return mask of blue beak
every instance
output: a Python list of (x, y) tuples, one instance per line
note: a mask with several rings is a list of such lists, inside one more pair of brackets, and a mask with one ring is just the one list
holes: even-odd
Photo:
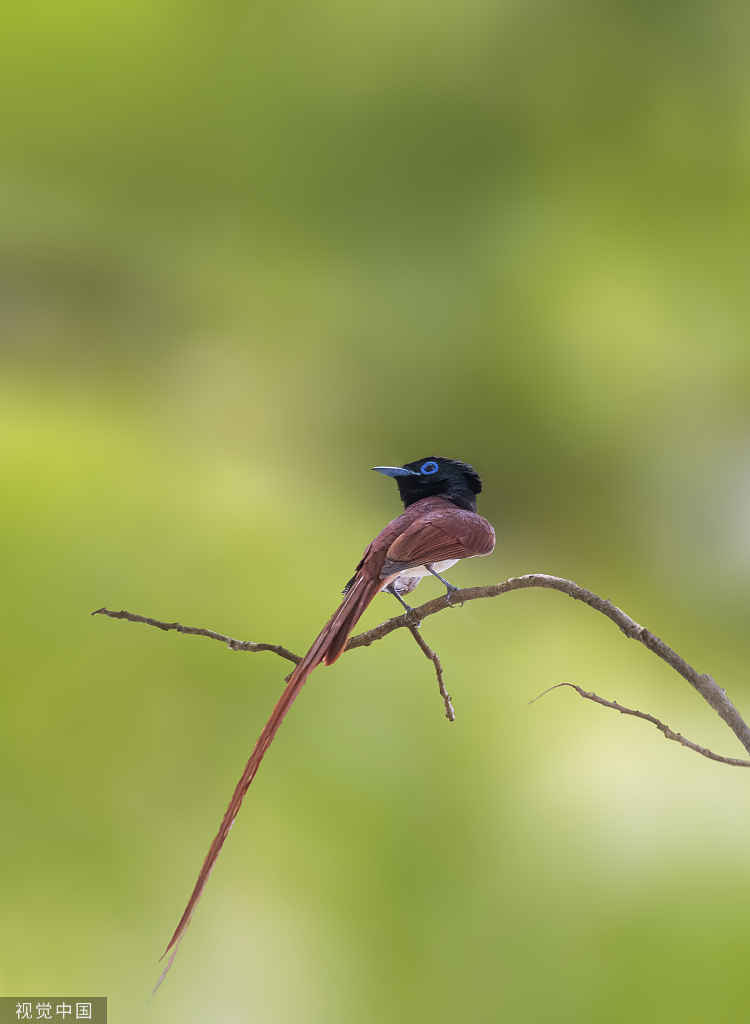
[(373, 470), (388, 476), (393, 477), (419, 476), (420, 474), (414, 472), (414, 471), (400, 467), (378, 466), (380, 467), (373, 467)]

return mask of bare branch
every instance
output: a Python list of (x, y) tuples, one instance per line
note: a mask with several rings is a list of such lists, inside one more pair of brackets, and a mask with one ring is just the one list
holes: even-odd
[(208, 629), (184, 626), (178, 622), (168, 623), (142, 616), (122, 610), (118, 612), (112, 611), (103, 607), (91, 613), (91, 615), (102, 614), (112, 618), (125, 619), (129, 621), (148, 624), (166, 631), (174, 630), (180, 633), (205, 636), (219, 641), (226, 644), (230, 650), (257, 652), (269, 651), (296, 664), (303, 659), (279, 645), (257, 643), (250, 641), (240, 641)]
[(409, 622), (408, 627), (412, 635), (420, 648), (428, 659), (432, 661), (436, 672), (439, 689), (445, 705), (446, 718), (451, 722), (455, 720), (455, 712), (451, 702), (451, 698), (446, 688), (444, 680), (442, 666), (439, 658), (436, 652), (431, 649), (424, 640), (419, 631), (418, 627)]
[(583, 690), (580, 686), (567, 682), (563, 682), (549, 688), (528, 703), (533, 703), (553, 690), (565, 686), (573, 688), (584, 698), (618, 711), (623, 714), (633, 716), (648, 721), (657, 727), (667, 739), (672, 740), (712, 760), (733, 766), (744, 767), (750, 767), (750, 761), (725, 757), (715, 753), (694, 743), (678, 733), (674, 733), (668, 726), (649, 714), (627, 708), (616, 702), (610, 702), (594, 693)]
[[(750, 729), (723, 690), (709, 674), (700, 674), (665, 643), (610, 602), (568, 580), (543, 574), (532, 574), (511, 579), (499, 584), (458, 590), (451, 595), (455, 603), (500, 596), (515, 590), (537, 587), (556, 590), (584, 603), (611, 619), (627, 637), (637, 640), (669, 665), (691, 684), (718, 714), (735, 734), (746, 750), (750, 753)], [(346, 650), (371, 644), (387, 635), (395, 629), (408, 626), (404, 616), (399, 616), (349, 640)], [(445, 595), (414, 609), (414, 613), (421, 621), (449, 606)]]
[[(627, 637), (638, 641), (663, 660), (691, 684), (732, 730), (746, 750), (750, 753), (750, 729), (725, 693), (708, 674), (700, 674), (659, 638), (637, 623), (616, 606), (569, 580), (543, 574), (532, 574), (511, 579), (499, 584), (457, 590), (451, 594), (454, 603), (463, 603), (474, 600), (500, 596), (515, 590), (537, 587), (556, 590), (584, 603), (612, 620)], [(232, 650), (271, 651), (295, 663), (300, 662), (298, 657), (279, 645), (259, 644), (249, 641), (238, 641), (213, 631), (182, 626), (178, 623), (166, 623), (125, 612), (112, 612), (102, 608), (93, 613), (154, 625), (162, 629), (204, 635), (227, 644)], [(400, 628), (410, 628), (411, 624), (405, 614), (390, 619), (371, 629), (349, 639), (345, 651), (368, 646)], [(413, 609), (413, 619), (420, 621), (449, 607), (446, 594)]]

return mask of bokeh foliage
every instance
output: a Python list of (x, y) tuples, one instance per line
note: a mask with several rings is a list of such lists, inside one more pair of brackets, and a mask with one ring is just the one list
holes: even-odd
[[(29, 1), (5, 6), (0, 35), (0, 250), (4, 681), (2, 704), (2, 993), (109, 995), (113, 1023), (137, 1020), (219, 818), (287, 670), (270, 655), (232, 655), (214, 643), (87, 616), (101, 604), (304, 649), (330, 612), (364, 545), (398, 509), (395, 487), (368, 468), (440, 453), (474, 462), (486, 478), (480, 509), (499, 530), (495, 555), (454, 568), (451, 579), (468, 586), (534, 570), (567, 576), (611, 599), (718, 680), (749, 712), (750, 509), (748, 249), (750, 245), (748, 7), (732, 0), (346, 3)], [(735, 740), (676, 676), (590, 611), (551, 593), (524, 592), (429, 619), (424, 633), (442, 655), (459, 718), (446, 724), (430, 667), (402, 633), (315, 674), (286, 722), (249, 796), (151, 1018), (160, 1022), (576, 1022), (745, 1021), (750, 775), (705, 761), (562, 690), (526, 708), (540, 690), (566, 679), (657, 715), (698, 742), (736, 755)], [(382, 597), (364, 624), (394, 612)]]

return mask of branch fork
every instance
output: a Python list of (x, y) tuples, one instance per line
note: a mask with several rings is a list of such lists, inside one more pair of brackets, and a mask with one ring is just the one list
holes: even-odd
[[(515, 590), (537, 587), (556, 590), (584, 603), (613, 621), (625, 636), (638, 641), (682, 676), (706, 701), (734, 733), (746, 751), (750, 754), (750, 729), (726, 693), (710, 675), (699, 673), (662, 640), (643, 627), (614, 605), (569, 580), (544, 574), (531, 574), (512, 578), (502, 583), (456, 590), (449, 595), (457, 603), (500, 596)], [(422, 621), (452, 605), (446, 594), (348, 639), (345, 652), (377, 642), (397, 629), (407, 628), (426, 657), (433, 663), (447, 718), (452, 721), (456, 718), (444, 681), (442, 665), (438, 656), (425, 642), (419, 630)], [(113, 611), (103, 607), (91, 613), (150, 625), (163, 630), (203, 636), (222, 642), (231, 650), (255, 653), (269, 651), (297, 665), (302, 658), (280, 645), (238, 640), (212, 630), (165, 622), (125, 611)], [(570, 686), (584, 698), (627, 715), (643, 719), (655, 725), (666, 737), (710, 759), (734, 766), (750, 767), (750, 761), (725, 757), (693, 743), (652, 716), (606, 700), (571, 683), (562, 683), (555, 686)]]

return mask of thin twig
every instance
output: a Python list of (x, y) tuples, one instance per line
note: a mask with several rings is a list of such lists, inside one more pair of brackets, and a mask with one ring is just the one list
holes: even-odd
[[(452, 599), (456, 603), (495, 597), (520, 589), (533, 588), (554, 589), (584, 603), (611, 619), (627, 637), (637, 640), (686, 679), (718, 714), (735, 734), (746, 750), (750, 753), (750, 729), (723, 689), (707, 674), (700, 674), (659, 638), (641, 626), (616, 606), (569, 580), (543, 574), (531, 574), (521, 577), (511, 578), (503, 583), (459, 590), (452, 593)], [(207, 636), (227, 644), (232, 650), (271, 651), (296, 663), (301, 659), (279, 645), (259, 644), (248, 641), (237, 641), (213, 631), (184, 627), (177, 623), (170, 624), (125, 612), (111, 612), (104, 608), (93, 612), (158, 626), (163, 629), (172, 629)], [(396, 629), (411, 627), (405, 614), (387, 620), (376, 627), (349, 639), (346, 651), (371, 644), (382, 639)], [(449, 607), (447, 596), (443, 595), (414, 609), (411, 616), (420, 621)]]
[(118, 612), (112, 611), (103, 607), (91, 613), (93, 615), (102, 614), (112, 618), (125, 619), (129, 621), (148, 624), (166, 631), (176, 631), (183, 634), (201, 635), (225, 643), (232, 651), (241, 651), (258, 652), (269, 651), (296, 664), (300, 662), (301, 658), (280, 645), (257, 643), (250, 641), (240, 641), (208, 629), (184, 626), (178, 622), (168, 623), (142, 616), (122, 610)]
[(573, 688), (584, 698), (618, 711), (623, 714), (633, 716), (648, 721), (657, 727), (667, 739), (675, 741), (688, 748), (699, 753), (705, 757), (728, 765), (742, 767), (750, 767), (750, 761), (746, 760), (724, 757), (698, 745), (678, 733), (673, 732), (668, 726), (649, 714), (627, 708), (616, 702), (610, 702), (594, 693), (583, 690), (580, 686), (564, 681), (549, 688), (527, 703), (531, 704), (555, 689), (566, 686)]
[(442, 666), (439, 658), (436, 652), (431, 649), (424, 640), (417, 627), (409, 623), (408, 628), (420, 648), (428, 659), (432, 661), (435, 668), (439, 688), (445, 707), (446, 718), (451, 722), (455, 720), (455, 712), (451, 702), (451, 698), (446, 688), (444, 680)]
[[(723, 690), (709, 674), (700, 674), (663, 641), (636, 622), (620, 609), (570, 580), (542, 574), (532, 574), (511, 579), (499, 584), (463, 589), (451, 594), (455, 603), (500, 596), (515, 590), (537, 587), (556, 590), (584, 603), (611, 619), (627, 637), (637, 640), (663, 660), (687, 680), (719, 715), (735, 734), (746, 750), (750, 753), (750, 729)], [(370, 630), (351, 638), (346, 649), (368, 646), (396, 629), (408, 626), (403, 615), (389, 620)], [(414, 609), (415, 614), (422, 620), (449, 606), (445, 595)]]

